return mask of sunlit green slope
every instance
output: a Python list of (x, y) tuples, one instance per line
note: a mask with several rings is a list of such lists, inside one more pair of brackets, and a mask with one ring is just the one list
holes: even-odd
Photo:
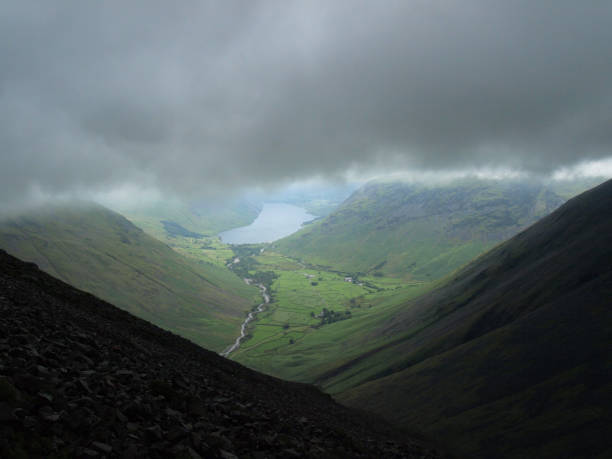
[(537, 182), (466, 180), (428, 186), (394, 182), (373, 182), (356, 191), (340, 208), (322, 220), (314, 223), (275, 244), (280, 252), (320, 265), (327, 265), (347, 272), (379, 273), (423, 280), (437, 279), (466, 263), (487, 249), (511, 236), (561, 205), (564, 200), (545, 186)]
[(220, 350), (233, 341), (245, 314), (256, 300), (257, 290), (244, 284), (237, 276), (220, 267), (186, 258), (147, 234), (120, 215), (101, 206), (92, 204), (80, 204), (75, 207), (55, 207), (0, 222), (0, 247), (19, 258), (37, 263), (43, 270), (79, 288), (90, 292), (158, 325), (178, 333), (212, 350)]

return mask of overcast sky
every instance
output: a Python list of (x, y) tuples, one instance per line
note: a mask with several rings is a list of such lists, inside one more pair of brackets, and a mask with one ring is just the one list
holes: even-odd
[(612, 1), (525, 0), (319, 1), (107, 1), (2, 1), (0, 5), (0, 204), (17, 203), (32, 193), (63, 193), (107, 190), (128, 185), (187, 195), (321, 176), (335, 178), (350, 172), (365, 175), (371, 170), (512, 169), (544, 174), (585, 161), (612, 157)]

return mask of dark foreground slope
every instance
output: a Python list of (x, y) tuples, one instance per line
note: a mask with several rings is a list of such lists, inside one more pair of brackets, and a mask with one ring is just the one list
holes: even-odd
[(0, 247), (23, 260), (34, 262), (46, 272), (76, 287), (87, 291), (145, 319), (188, 338), (208, 348), (220, 351), (235, 339), (245, 314), (257, 299), (257, 290), (244, 284), (242, 280), (225, 269), (187, 259), (141, 230), (121, 215), (94, 203), (81, 203), (68, 206), (52, 206), (0, 221)]
[(375, 333), (399, 337), (393, 343), (347, 365), (329, 378), (358, 378), (364, 368), (377, 369), (362, 384), (340, 395), (340, 399), (348, 404), (373, 410), (404, 427), (420, 427), (429, 434), (445, 440), (453, 450), (471, 457), (612, 457), (612, 420), (609, 413), (612, 402), (612, 180), (569, 201), (556, 211), (528, 229), (473, 262), (436, 290), (407, 305)]
[(257, 373), (158, 328), (88, 294), (75, 289), (37, 269), (35, 265), (22, 262), (0, 250), (0, 457), (224, 457), (394, 457), (438, 457), (410, 439), (402, 439), (382, 424), (337, 404), (312, 386), (286, 382)]

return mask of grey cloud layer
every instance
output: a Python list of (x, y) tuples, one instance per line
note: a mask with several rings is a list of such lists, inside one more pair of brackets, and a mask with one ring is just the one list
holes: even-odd
[(15, 199), (33, 185), (51, 192), (87, 188), (100, 189), (118, 183), (140, 181), (178, 192), (307, 177), (314, 174), (336, 174), (351, 166), (365, 167), (369, 164), (430, 168), (505, 166), (544, 171), (583, 160), (612, 156), (612, 1), (392, 1), (325, 1), (111, 2), (4, 2), (0, 8), (0, 180), (1, 200)]

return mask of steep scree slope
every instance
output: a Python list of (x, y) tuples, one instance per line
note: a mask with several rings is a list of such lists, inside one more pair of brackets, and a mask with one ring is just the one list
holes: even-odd
[(418, 442), (405, 438), (370, 416), (344, 408), (311, 386), (286, 382), (257, 373), (158, 328), (86, 293), (79, 291), (0, 250), (0, 457), (183, 457), (187, 458), (210, 457), (404, 457), (434, 458), (439, 456)]

